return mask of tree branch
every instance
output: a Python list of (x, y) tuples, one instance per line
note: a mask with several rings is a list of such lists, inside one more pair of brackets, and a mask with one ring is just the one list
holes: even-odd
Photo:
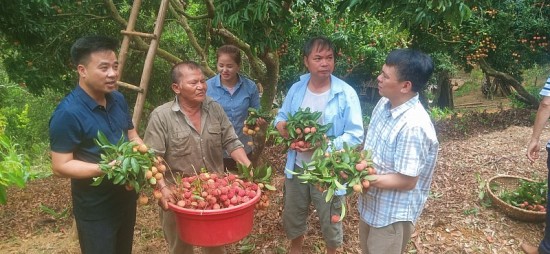
[(213, 19), (215, 15), (215, 10), (213, 2), (213, 0), (204, 0), (207, 10), (208, 14), (211, 19)]
[[(179, 2), (175, 0), (171, 0), (172, 4), (173, 3), (169, 9), (174, 16), (176, 16), (176, 21), (185, 31), (187, 35), (189, 42), (194, 49), (197, 54), (200, 58), (200, 65), (202, 66), (206, 76), (211, 77), (215, 75), (215, 73), (208, 65), (208, 57), (207, 53), (209, 48), (202, 48), (199, 43), (192, 28), (190, 27), (186, 16), (182, 15), (178, 15), (177, 9), (183, 10), (183, 5)], [(209, 37), (208, 33), (206, 37)]]
[(538, 106), (539, 102), (537, 99), (524, 89), (520, 82), (510, 75), (496, 70), (489, 65), (484, 59), (479, 60), (481, 69), (486, 73), (491, 76), (497, 77), (504, 81), (515, 89), (520, 97), (521, 97), (531, 105), (531, 106), (536, 107)]
[(185, 6), (179, 1), (175, 0), (171, 0), (171, 4), (174, 8), (174, 12), (175, 12), (178, 14), (183, 16), (189, 20), (193, 20), (210, 19), (214, 17), (213, 12), (196, 16), (193, 16), (185, 12)]
[(111, 18), (108, 16), (100, 16), (88, 13), (84, 14), (78, 13), (63, 13), (61, 14), (57, 14), (54, 16), (59, 17), (70, 17), (79, 16), (79, 17), (86, 16), (91, 18), (89, 19), (104, 19)]
[(104, 3), (106, 7), (110, 14), (110, 15), (113, 19), (124, 27), (125, 27), (129, 24), (128, 23), (125, 19), (121, 17), (115, 5), (112, 0), (104, 0)]

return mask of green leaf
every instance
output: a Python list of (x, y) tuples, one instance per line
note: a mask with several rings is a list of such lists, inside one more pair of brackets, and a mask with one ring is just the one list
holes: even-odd
[(111, 145), (110, 141), (108, 139), (105, 135), (104, 133), (103, 133), (99, 130), (98, 129), (97, 139), (99, 142), (100, 146), (105, 145)]
[(334, 179), (332, 180), (333, 182), (336, 186), (336, 188), (342, 190), (342, 189), (346, 189), (346, 187), (340, 183), (337, 179)]
[(346, 213), (346, 206), (344, 201), (345, 200), (341, 198), (341, 200), (340, 198), (342, 204), (341, 207), (341, 220), (345, 217)]
[(130, 166), (131, 160), (131, 158), (127, 157), (123, 159), (122, 164), (122, 172), (127, 172), (131, 165)]
[(265, 176), (260, 180), (264, 181), (268, 181), (271, 177), (272, 173), (272, 169), (271, 166), (268, 166), (265, 170)]
[(125, 182), (125, 176), (121, 174), (118, 174), (113, 181), (114, 184), (124, 184)]
[(362, 178), (365, 180), (372, 181), (373, 181), (377, 179), (377, 176), (375, 175), (368, 175)]
[(99, 177), (94, 177), (91, 186), (99, 186), (102, 182), (105, 175), (103, 175)]
[(295, 172), (291, 170), (285, 168), (285, 173), (288, 173), (294, 175), (299, 175), (300, 173)]
[(133, 171), (134, 175), (135, 175), (139, 174), (140, 170), (140, 166), (137, 159), (133, 157), (131, 157), (130, 160), (131, 167)]
[(332, 185), (328, 188), (327, 193), (325, 198), (325, 202), (328, 202), (326, 203), (330, 202), (334, 194), (334, 189)]

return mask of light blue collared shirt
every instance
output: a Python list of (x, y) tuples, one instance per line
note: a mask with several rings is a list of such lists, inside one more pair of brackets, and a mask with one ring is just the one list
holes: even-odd
[[(206, 81), (208, 86), (207, 95), (211, 97), (222, 106), (225, 112), (233, 126), (237, 134), (239, 139), (244, 146), (246, 152), (249, 153), (253, 150), (247, 143), (253, 139), (250, 136), (244, 135), (243, 131), (244, 123), (248, 115), (248, 108), (251, 107), (258, 109), (260, 108), (260, 102), (259, 93), (256, 84), (251, 80), (240, 75), (233, 94), (230, 93), (228, 89), (221, 84), (220, 73)], [(230, 157), (226, 152), (223, 156)]]
[[(358, 145), (362, 142), (364, 136), (364, 132), (360, 102), (356, 91), (348, 84), (342, 80), (336, 77), (331, 75), (331, 85), (329, 98), (325, 109), (323, 113), (323, 124), (332, 123), (332, 127), (328, 130), (327, 136), (335, 138), (331, 142), (335, 149), (339, 149), (343, 148), (343, 144), (346, 143), (351, 146)], [(310, 73), (301, 76), (299, 81), (292, 85), (288, 92), (280, 109), (274, 121), (275, 127), (279, 121), (288, 121), (288, 112), (292, 115), (296, 113), (300, 107), (304, 98), (310, 78)], [(297, 151), (288, 149), (286, 166), (285, 169), (293, 172), (296, 161)], [(287, 178), (292, 178), (292, 174), (286, 172)]]

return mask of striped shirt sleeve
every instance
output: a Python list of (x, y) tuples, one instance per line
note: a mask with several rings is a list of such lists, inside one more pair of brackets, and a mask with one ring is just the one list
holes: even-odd
[(550, 76), (546, 81), (545, 85), (544, 86), (540, 92), (540, 95), (545, 96), (550, 96)]

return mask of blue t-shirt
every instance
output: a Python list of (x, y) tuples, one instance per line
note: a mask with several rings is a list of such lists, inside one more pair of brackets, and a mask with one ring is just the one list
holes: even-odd
[[(134, 127), (128, 110), (128, 106), (122, 94), (116, 91), (106, 95), (106, 108), (98, 104), (78, 85), (74, 90), (63, 99), (55, 110), (50, 120), (50, 146), (52, 151), (60, 153), (73, 153), (74, 159), (93, 163), (99, 163), (101, 150), (94, 142), (97, 136), (98, 130), (104, 133), (111, 143), (116, 143), (123, 135), (126, 141), (128, 131)], [(71, 179), (71, 187), (73, 200), (74, 214), (84, 219), (99, 219), (119, 215), (133, 206), (135, 208), (136, 196), (135, 191), (126, 191), (124, 186), (113, 184), (105, 178), (101, 185), (95, 187), (90, 185), (93, 179)]]

